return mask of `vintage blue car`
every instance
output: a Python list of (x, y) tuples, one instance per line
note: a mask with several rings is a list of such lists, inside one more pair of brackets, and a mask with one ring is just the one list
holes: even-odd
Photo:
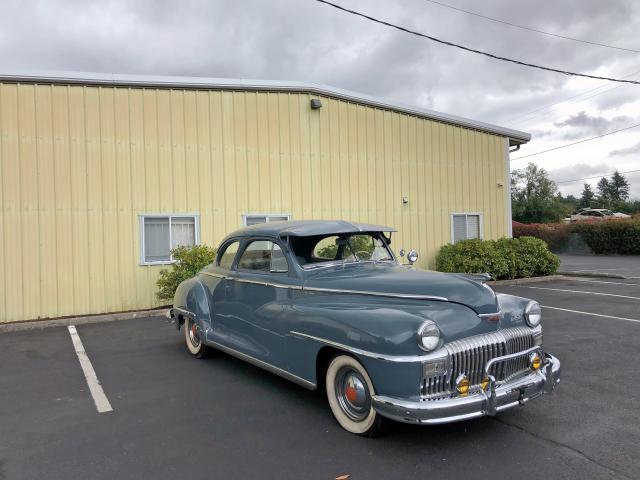
[[(200, 359), (216, 348), (311, 389), (325, 389), (333, 414), (342, 427), (355, 434), (371, 435), (379, 430), (383, 417), (403, 422), (433, 424), (465, 420), (497, 413), (551, 392), (560, 379), (560, 361), (542, 349), (541, 307), (534, 300), (494, 293), (486, 283), (487, 276), (437, 273), (402, 265), (390, 247), (393, 228), (341, 221), (288, 221), (256, 225), (233, 232), (221, 242), (215, 262), (179, 285), (169, 317), (184, 330), (187, 349)], [(408, 259), (415, 262), (416, 254), (412, 251)]]

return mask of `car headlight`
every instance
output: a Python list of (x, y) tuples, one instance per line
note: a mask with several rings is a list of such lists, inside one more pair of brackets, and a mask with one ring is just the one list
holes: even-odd
[(436, 349), (439, 343), (440, 339), (440, 331), (436, 324), (430, 320), (426, 320), (420, 327), (417, 333), (417, 338), (419, 347), (423, 350), (428, 352), (432, 351)]
[(526, 322), (529, 326), (533, 328), (540, 324), (542, 316), (541, 308), (538, 302), (534, 301), (530, 301), (525, 308), (524, 315)]

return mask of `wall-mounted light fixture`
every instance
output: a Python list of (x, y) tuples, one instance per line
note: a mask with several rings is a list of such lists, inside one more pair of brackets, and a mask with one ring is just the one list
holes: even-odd
[(311, 99), (310, 104), (311, 108), (314, 109), (320, 109), (322, 106), (320, 99)]
[(402, 199), (402, 203), (404, 204), (408, 204), (409, 202), (409, 198), (407, 196), (403, 196)]

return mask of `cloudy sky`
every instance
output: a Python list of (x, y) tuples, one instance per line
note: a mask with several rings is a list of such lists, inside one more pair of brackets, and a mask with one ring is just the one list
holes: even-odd
[[(343, 13), (312, 0), (99, 0), (53, 0), (31, 1), (3, 0), (0, 21), (0, 70), (7, 73), (18, 70), (53, 70), (295, 80), (326, 84), (527, 131), (533, 134), (533, 140), (513, 156), (512, 168), (520, 168), (532, 160), (549, 170), (556, 181), (606, 174), (616, 169), (623, 171), (640, 169), (640, 127), (558, 151), (519, 160), (515, 158), (640, 123), (640, 85), (621, 84), (565, 76), (500, 62), (427, 41)], [(436, 37), (500, 55), (565, 70), (619, 78), (640, 79), (640, 54), (551, 37), (501, 24), (442, 7), (425, 0), (333, 0), (339, 4)], [(521, 25), (586, 40), (640, 51), (640, 3), (636, 0), (557, 0), (549, 3), (520, 0), (440, 0), (447, 4)], [(640, 199), (640, 172), (628, 175), (634, 196)], [(580, 194), (582, 182), (558, 184), (564, 193)]]

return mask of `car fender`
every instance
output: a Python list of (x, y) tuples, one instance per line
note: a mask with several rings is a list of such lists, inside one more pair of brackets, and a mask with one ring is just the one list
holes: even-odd
[[(175, 293), (173, 305), (177, 318), (176, 325), (178, 329), (184, 322), (184, 315), (191, 315), (198, 325), (203, 331), (211, 327), (210, 306), (206, 287), (203, 284), (196, 276), (180, 283)], [(183, 316), (179, 312), (184, 312)]]
[[(477, 333), (496, 330), (497, 326), (482, 319), (470, 308), (460, 304), (450, 302), (397, 299), (363, 299), (362, 295), (336, 294), (308, 294), (298, 297), (282, 314), (287, 330), (286, 334), (289, 368), (292, 373), (315, 383), (323, 380), (317, 378), (316, 362), (321, 349), (330, 348), (356, 357), (367, 369), (375, 385), (385, 391), (406, 394), (402, 389), (419, 384), (421, 359), (428, 354), (418, 346), (417, 334), (419, 327), (429, 318), (438, 324), (442, 332), (441, 345), (471, 331)], [(417, 393), (417, 389), (413, 388), (412, 393)]]

